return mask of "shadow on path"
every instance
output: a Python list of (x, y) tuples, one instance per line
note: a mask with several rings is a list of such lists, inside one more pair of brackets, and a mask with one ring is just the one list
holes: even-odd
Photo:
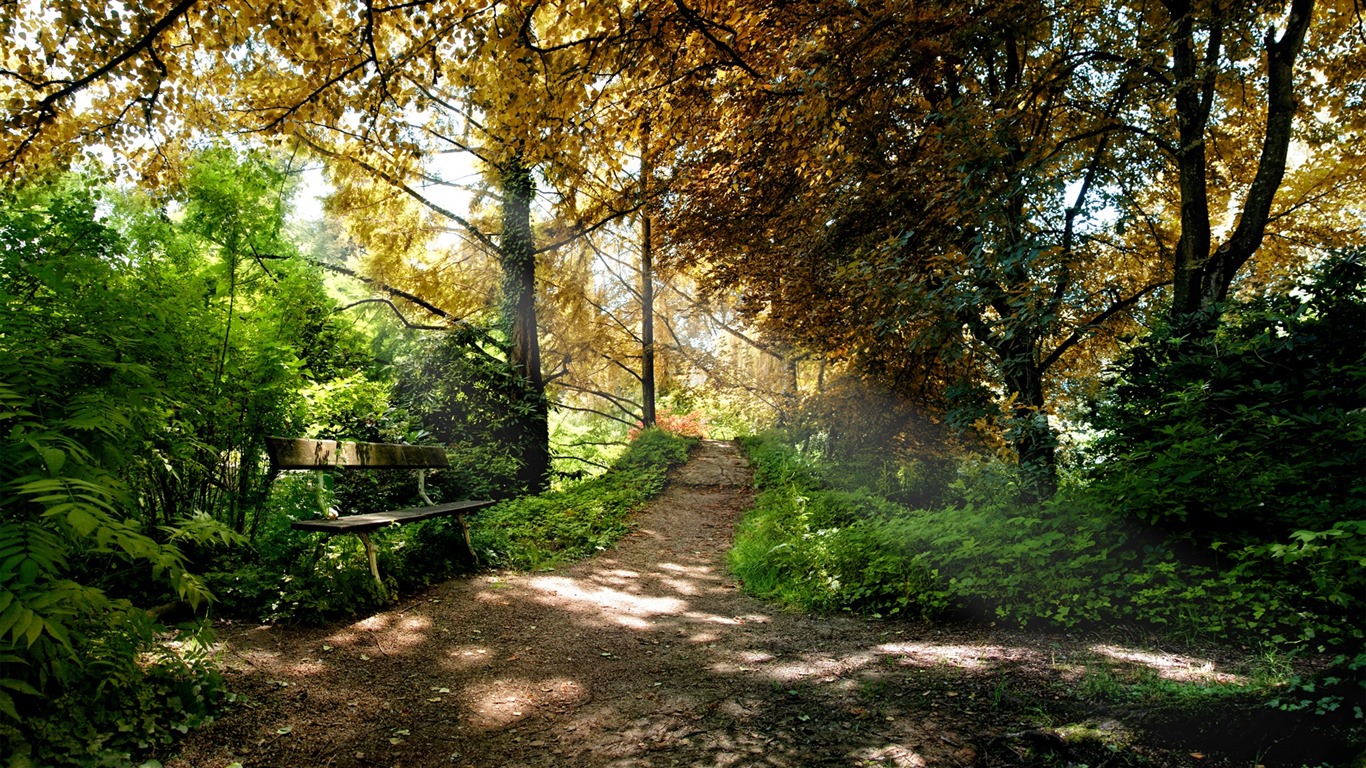
[[(965, 766), (980, 762), (987, 736), (1025, 727), (1008, 715), (1011, 694), (1001, 672), (1035, 666), (1063, 686), (1077, 682), (1068, 657), (1086, 646), (996, 632), (788, 614), (741, 594), (726, 568), (726, 554), (736, 522), (753, 501), (748, 466), (734, 445), (708, 440), (674, 476), (666, 492), (638, 519), (636, 529), (608, 553), (559, 572), (488, 576), (448, 582), (393, 610), (333, 629), (229, 628), (221, 633), (232, 686), (248, 695), (246, 707), (188, 738), (170, 768), (229, 766), (541, 766)], [(1220, 678), (1214, 662), (1112, 648), (1130, 663)]]

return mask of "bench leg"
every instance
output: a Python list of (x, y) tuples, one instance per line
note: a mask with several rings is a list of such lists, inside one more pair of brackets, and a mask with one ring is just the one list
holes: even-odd
[(468, 527), (463, 518), (463, 515), (457, 514), (455, 516), (462, 530), (463, 535), (467, 550), (476, 566), (479, 562), (477, 554), (472, 546)]
[(382, 595), (385, 591), (384, 585), (380, 576), (377, 561), (376, 549), (370, 537), (368, 532), (358, 532), (358, 535), (364, 544), (371, 573), (380, 589)]

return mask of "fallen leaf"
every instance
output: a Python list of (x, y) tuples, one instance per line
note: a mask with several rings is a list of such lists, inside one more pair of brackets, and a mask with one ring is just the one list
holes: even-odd
[(1206, 758), (1205, 754), (1198, 752), (1193, 752), (1189, 754), (1191, 758), (1198, 760), (1202, 760)]
[(289, 734), (292, 730), (292, 726), (285, 726), (277, 729), (277, 734), (284, 735)]

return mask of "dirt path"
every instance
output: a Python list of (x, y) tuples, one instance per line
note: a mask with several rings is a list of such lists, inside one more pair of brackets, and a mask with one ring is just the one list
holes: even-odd
[[(1097, 653), (1095, 640), (1051, 638), (786, 614), (740, 593), (726, 571), (725, 555), (736, 521), (752, 501), (749, 469), (734, 445), (708, 441), (617, 547), (592, 560), (555, 573), (486, 576), (448, 582), (387, 611), (347, 626), (316, 630), (236, 626), (220, 630), (231, 686), (246, 695), (246, 706), (187, 739), (167, 768), (243, 766), (615, 766), (954, 766), (1006, 764), (1023, 748), (1001, 737), (1030, 728), (1020, 717), (1043, 697), (1056, 717), (1086, 717), (1068, 702), (1069, 654)], [(1216, 664), (1174, 656), (1174, 666), (1198, 664), (1210, 675), (1221, 675)], [(1123, 730), (1117, 720), (1096, 719), (1096, 727)]]

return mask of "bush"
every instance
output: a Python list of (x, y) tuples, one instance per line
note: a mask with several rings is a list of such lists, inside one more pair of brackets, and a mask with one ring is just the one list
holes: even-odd
[(783, 443), (779, 433), (745, 441), (761, 492), (754, 510), (745, 517), (731, 555), (732, 568), (748, 591), (804, 608), (848, 610), (877, 615), (911, 612), (930, 615), (952, 608), (982, 620), (1063, 627), (1120, 622), (1158, 628), (1185, 636), (1242, 641), (1251, 636), (1266, 638), (1283, 649), (1332, 650), (1356, 659), (1364, 634), (1354, 618), (1362, 611), (1362, 593), (1357, 587), (1366, 555), (1365, 526), (1358, 522), (1342, 522), (1325, 531), (1298, 533), (1287, 542), (1260, 543), (1209, 552), (1115, 515), (1101, 497), (1082, 489), (1068, 489), (1050, 502), (1025, 508), (1016, 504), (1012, 471), (997, 464), (964, 464), (952, 489), (955, 503), (930, 510), (911, 510), (864, 491), (835, 490), (821, 480), (822, 466)]
[(168, 633), (149, 618), (146, 612), (125, 606), (85, 617), (73, 634), (72, 657), (54, 668), (57, 672), (44, 687), (46, 697), (26, 699), (22, 720), (0, 720), (0, 739), (8, 768), (48, 766), (103, 766), (130, 765), (133, 758), (170, 743), (190, 729), (210, 722), (230, 698), (210, 654), (207, 632), (192, 628)]
[(481, 560), (488, 565), (531, 570), (553, 568), (604, 550), (630, 530), (630, 516), (663, 490), (668, 469), (685, 461), (694, 441), (657, 429), (648, 429), (641, 432), (623, 455), (607, 473), (539, 496), (504, 501), (474, 517), (471, 527), (472, 543)]
[[(707, 417), (698, 410), (694, 410), (684, 414), (677, 414), (666, 408), (660, 408), (656, 414), (655, 428), (683, 437), (689, 438), (704, 439), (709, 436), (709, 425)], [(634, 440), (643, 430), (643, 424), (638, 422), (628, 433), (628, 440)]]
[(1113, 371), (1113, 392), (1096, 410), (1094, 423), (1102, 432), (1090, 460), (1092, 485), (1127, 515), (1181, 533), (1203, 543), (1277, 541), (1299, 530), (1323, 531), (1344, 520), (1366, 519), (1366, 380), (1366, 265), (1358, 255), (1329, 258), (1293, 292), (1230, 306), (1224, 323), (1214, 334), (1162, 327), (1133, 348)]
[(943, 608), (943, 596), (936, 591), (936, 575), (921, 555), (906, 548), (891, 523), (906, 510), (865, 491), (834, 490), (824, 487), (814, 467), (791, 447), (772, 434), (742, 441), (749, 453), (761, 493), (754, 508), (743, 520), (730, 556), (731, 568), (750, 593), (809, 609), (857, 611), (873, 615), (932, 614)]

